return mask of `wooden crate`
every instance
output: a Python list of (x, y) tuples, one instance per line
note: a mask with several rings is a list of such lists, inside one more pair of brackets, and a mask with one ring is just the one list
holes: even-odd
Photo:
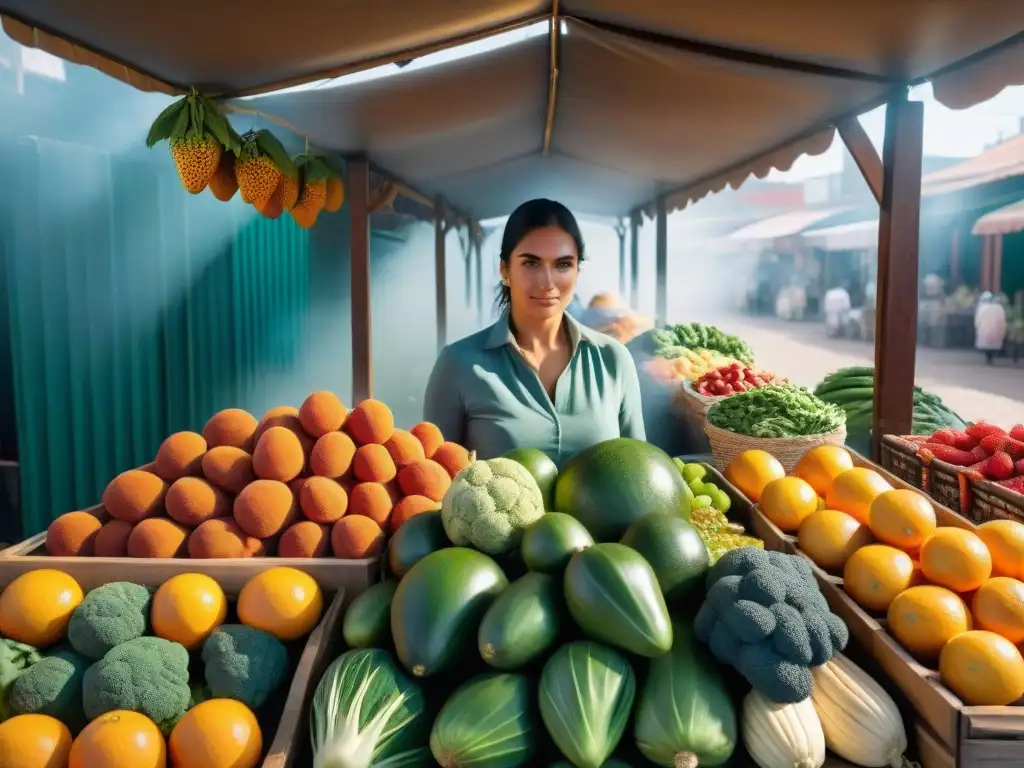
[(1024, 523), (1024, 495), (1017, 493), (990, 481), (964, 477), (969, 489), (970, 502), (969, 519), (978, 524), (997, 519), (1009, 519)]
[[(300, 761), (301, 750), (296, 748), (307, 735), (308, 702), (327, 664), (337, 655), (333, 650), (341, 640), (344, 611), (353, 596), (332, 583), (318, 581), (324, 593), (324, 611), (320, 621), (307, 638), (299, 654), (287, 691), (273, 697), (258, 715), (263, 732), (264, 755), (263, 768), (304, 768), (312, 763), (308, 760)], [(100, 585), (114, 581), (129, 581), (156, 589), (168, 578), (183, 571), (161, 573), (155, 570), (137, 567), (141, 561), (132, 560), (92, 569), (93, 574), (102, 572), (100, 577), (78, 582), (86, 592)], [(201, 570), (219, 583), (229, 598), (235, 599), (245, 582), (237, 579), (238, 573), (223, 573)], [(24, 571), (0, 570), (0, 591)], [(277, 723), (271, 734), (267, 724)], [(49, 566), (64, 571), (61, 566)], [(76, 574), (66, 571), (76, 578)]]
[[(0, 575), (4, 578), (40, 568), (55, 568), (71, 574), (86, 588), (90, 589), (108, 580), (108, 575), (126, 568), (145, 576), (147, 584), (158, 584), (178, 573), (197, 571), (209, 574), (231, 588), (238, 588), (256, 574), (273, 567), (286, 566), (296, 568), (309, 574), (320, 583), (355, 595), (377, 581), (380, 573), (380, 558), (349, 560), (334, 558), (290, 558), (268, 557), (225, 559), (61, 557), (49, 556), (45, 550), (46, 531), (0, 551)], [(105, 522), (110, 518), (101, 504), (85, 510)]]
[(912, 442), (901, 437), (893, 435), (883, 435), (881, 443), (881, 465), (886, 471), (902, 480), (911, 487), (920, 490), (926, 490), (926, 468), (917, 453), (917, 446)]

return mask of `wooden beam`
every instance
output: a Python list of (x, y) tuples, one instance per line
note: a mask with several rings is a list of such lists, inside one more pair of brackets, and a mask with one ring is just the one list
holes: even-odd
[(837, 128), (839, 135), (853, 158), (876, 202), (881, 206), (883, 190), (883, 165), (882, 160), (863, 127), (858, 117), (853, 117), (838, 123)]
[(911, 434), (915, 369), (918, 296), (919, 244), (924, 111), (922, 102), (909, 101), (904, 93), (902, 98), (891, 101), (886, 109), (886, 128), (883, 152), (884, 169), (882, 202), (880, 206), (876, 311), (873, 450), (876, 461), (880, 458), (881, 439), (884, 434)]
[(437, 351), (440, 352), (447, 343), (446, 258), (446, 234), (445, 203), (441, 198), (437, 198), (434, 208), (435, 212), (435, 303)]
[(365, 157), (348, 160), (348, 188), (346, 192), (349, 201), (350, 221), (350, 287), (353, 391), (353, 402), (357, 403), (372, 396), (371, 314), (370, 243), (369, 214), (369, 165)]
[(656, 199), (656, 324), (661, 325), (668, 323), (667, 310), (667, 299), (668, 295), (667, 280), (667, 214), (665, 197), (661, 196)]
[(626, 237), (626, 227), (620, 219), (615, 226), (615, 231), (618, 237), (619, 255), (618, 263), (619, 281), (619, 296), (621, 300), (625, 300), (627, 292), (628, 275), (627, 270)]
[(559, 17), (559, 0), (552, 0), (552, 11), (550, 20), (549, 61), (549, 81), (547, 106), (543, 137), (542, 153), (545, 157), (549, 154), (557, 101), (559, 70), (561, 21)]
[(641, 214), (638, 210), (632, 212), (630, 218), (630, 298), (629, 305), (634, 311), (639, 309), (639, 237), (641, 222)]

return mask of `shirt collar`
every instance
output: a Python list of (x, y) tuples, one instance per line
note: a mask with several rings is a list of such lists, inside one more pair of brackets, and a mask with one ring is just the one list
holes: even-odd
[[(497, 349), (509, 345), (517, 349), (519, 348), (511, 329), (509, 312), (505, 310), (494, 324), (487, 338), (485, 349)], [(581, 342), (593, 342), (589, 329), (583, 326), (568, 313), (563, 313), (564, 319), (572, 345), (574, 354)]]

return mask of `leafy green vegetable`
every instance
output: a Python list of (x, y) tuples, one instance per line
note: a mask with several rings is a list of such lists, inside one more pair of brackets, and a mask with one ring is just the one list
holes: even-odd
[(697, 323), (687, 323), (667, 326), (645, 332), (632, 341), (626, 346), (660, 357), (671, 359), (681, 356), (680, 348), (693, 349), (708, 349), (747, 364), (752, 364), (754, 360), (753, 352), (747, 343), (735, 336), (726, 333), (714, 326)]
[(715, 403), (707, 412), (708, 421), (714, 426), (724, 430), (753, 437), (766, 438), (782, 438), (823, 434), (834, 430), (845, 424), (846, 414), (839, 406), (825, 402), (804, 388), (789, 384), (779, 385), (770, 385), (734, 395)]

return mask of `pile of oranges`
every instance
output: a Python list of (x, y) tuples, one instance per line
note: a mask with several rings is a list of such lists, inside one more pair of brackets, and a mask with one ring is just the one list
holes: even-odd
[(760, 450), (740, 454), (726, 470), (726, 477), (749, 497), (782, 532), (796, 537), (797, 548), (825, 572), (842, 578), (844, 591), (866, 612), (884, 623), (889, 633), (920, 663), (939, 670), (941, 680), (969, 705), (1008, 705), (1024, 695), (1024, 524), (1011, 520), (994, 520), (976, 527), (961, 519), (957, 525), (938, 525), (932, 500), (916, 490), (894, 487), (877, 470), (856, 466), (846, 449), (825, 444), (808, 451), (788, 477), (777, 460)]

